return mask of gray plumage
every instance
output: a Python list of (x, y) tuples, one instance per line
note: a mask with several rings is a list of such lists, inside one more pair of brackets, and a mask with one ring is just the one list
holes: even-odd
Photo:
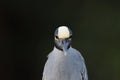
[(43, 77), (42, 80), (88, 80), (87, 71), (85, 64), (84, 58), (82, 56), (79, 51), (75, 49), (70, 46), (68, 50), (67, 48), (66, 54), (67, 52), (66, 56), (64, 53), (66, 53), (62, 50), (56, 47), (54, 47), (53, 51), (48, 55), (48, 59), (45, 65), (43, 73)]

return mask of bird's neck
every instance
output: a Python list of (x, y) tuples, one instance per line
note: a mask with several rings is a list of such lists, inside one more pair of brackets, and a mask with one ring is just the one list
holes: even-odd
[[(62, 51), (64, 50), (58, 47), (59, 46), (54, 46), (54, 48), (60, 51)], [(71, 47), (70, 45), (68, 48), (68, 51)]]

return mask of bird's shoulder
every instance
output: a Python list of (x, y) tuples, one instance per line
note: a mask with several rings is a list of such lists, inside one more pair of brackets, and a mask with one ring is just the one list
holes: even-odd
[(49, 53), (47, 57), (49, 58), (50, 57), (57, 57), (62, 55), (63, 51), (60, 50), (55, 47), (54, 47), (52, 51)]
[(76, 49), (71, 47), (70, 49), (70, 53), (71, 53), (76, 56), (77, 56), (84, 61), (84, 59), (80, 51)]

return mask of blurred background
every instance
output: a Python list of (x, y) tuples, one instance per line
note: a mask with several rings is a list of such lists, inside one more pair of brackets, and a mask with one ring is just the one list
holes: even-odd
[(47, 58), (48, 53), (53, 50), (54, 44), (54, 39), (53, 37), (54, 31), (58, 26), (63, 25), (69, 26), (72, 29), (73, 33), (73, 37), (72, 46), (80, 51), (83, 56), (84, 56), (86, 63), (86, 64), (88, 71), (89, 80), (120, 80), (120, 3), (116, 0), (1, 0), (0, 3), (0, 77), (1, 75), (0, 80), (40, 80), (42, 79), (42, 74), (44, 65)]

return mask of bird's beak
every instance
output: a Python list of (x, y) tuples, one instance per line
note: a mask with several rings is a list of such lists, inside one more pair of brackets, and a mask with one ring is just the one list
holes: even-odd
[(62, 46), (64, 54), (65, 55), (67, 55), (67, 44), (65, 39), (62, 39)]

